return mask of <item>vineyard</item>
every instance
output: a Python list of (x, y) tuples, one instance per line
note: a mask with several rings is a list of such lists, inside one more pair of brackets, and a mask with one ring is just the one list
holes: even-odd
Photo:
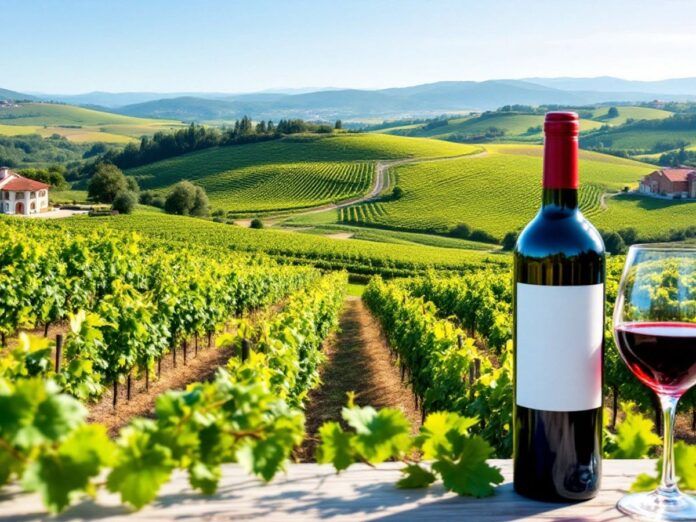
[[(225, 463), (237, 463), (250, 473), (268, 482), (281, 470), (305, 438), (304, 415), (310, 391), (322, 384), (323, 345), (338, 324), (348, 280), (344, 271), (322, 273), (314, 268), (279, 264), (269, 258), (231, 252), (223, 244), (156, 238), (123, 231), (7, 219), (0, 221), (0, 287), (5, 298), (0, 304), (0, 330), (4, 347), (0, 355), (0, 484), (18, 482), (25, 491), (39, 493), (49, 511), (60, 512), (82, 495), (103, 488), (118, 495), (122, 502), (138, 509), (153, 501), (162, 487), (178, 469), (186, 473), (191, 488), (208, 495), (216, 491)], [(341, 471), (356, 463), (404, 462), (399, 488), (425, 487), (439, 480), (449, 492), (478, 497), (491, 495), (504, 478), (488, 458), (510, 456), (512, 391), (511, 300), (509, 268), (496, 265), (455, 275), (432, 271), (414, 278), (386, 281), (377, 275), (365, 288), (363, 299), (381, 326), (406, 389), (414, 396), (423, 423), (416, 435), (402, 409), (360, 406), (350, 393), (340, 419), (325, 420), (318, 429), (316, 459)], [(150, 418), (133, 418), (111, 439), (104, 424), (86, 421), (89, 406), (111, 396), (116, 410), (117, 387), (126, 385), (130, 401), (132, 382), (146, 383), (137, 393), (147, 393), (149, 383), (159, 380), (163, 357), (182, 365), (214, 346), (231, 355), (212, 379), (158, 395)], [(608, 422), (604, 454), (613, 458), (643, 458), (660, 440), (651, 432), (653, 424), (635, 409), (650, 415), (654, 406), (649, 395), (628, 372), (607, 335), (606, 385), (613, 409)], [(695, 487), (695, 478), (689, 466), (693, 447), (679, 442), (677, 468), (686, 489)], [(607, 286), (608, 310), (613, 306), (622, 259), (611, 259)], [(68, 327), (54, 339), (44, 336), (55, 324)], [(683, 399), (684, 409), (694, 411), (694, 393)], [(654, 479), (643, 475), (641, 485), (648, 488)]]
[(216, 208), (234, 209), (234, 212), (249, 212), (280, 211), (313, 206), (362, 195), (371, 189), (374, 175), (374, 163), (317, 162), (312, 163), (273, 164), (242, 168), (206, 177), (202, 183), (211, 195), (211, 202)]
[(128, 174), (134, 176), (143, 188), (156, 190), (165, 189), (183, 179), (196, 182), (205, 188), (214, 206), (233, 212), (246, 212), (306, 207), (366, 193), (373, 182), (373, 161), (417, 157), (444, 157), (468, 154), (477, 150), (475, 146), (442, 142), (434, 140), (367, 134), (338, 134), (322, 136), (313, 135), (288, 137), (278, 140), (234, 146), (219, 147), (196, 152), (129, 170)]
[(362, 240), (343, 241), (312, 235), (271, 229), (255, 230), (202, 220), (156, 212), (139, 212), (129, 216), (120, 216), (116, 219), (108, 218), (72, 218), (64, 221), (65, 226), (69, 229), (88, 233), (106, 226), (117, 230), (142, 234), (150, 238), (174, 242), (181, 245), (211, 246), (225, 251), (260, 252), (294, 263), (311, 264), (321, 268), (346, 269), (355, 274), (382, 274), (388, 276), (403, 276), (426, 271), (429, 267), (457, 271), (488, 265), (500, 266), (509, 264), (507, 256), (482, 251), (411, 244), (396, 244)]
[[(499, 240), (508, 232), (518, 230), (536, 214), (541, 197), (539, 177), (542, 168), (541, 147), (517, 145), (486, 145), (486, 156), (412, 164), (396, 167), (397, 184), (404, 191), (400, 199), (365, 203), (341, 210), (340, 220), (347, 223), (377, 226), (424, 232), (447, 233), (459, 223), (465, 223), (472, 229), (481, 229)], [(619, 192), (626, 186), (633, 186), (640, 177), (654, 170), (652, 166), (636, 162), (585, 151), (582, 155), (581, 171), (580, 208), (600, 229), (617, 230), (628, 226), (635, 227), (641, 237), (649, 238), (676, 228), (684, 228), (691, 225), (696, 204), (648, 200), (629, 196), (605, 197), (606, 209), (602, 204), (602, 195), (606, 192)]]

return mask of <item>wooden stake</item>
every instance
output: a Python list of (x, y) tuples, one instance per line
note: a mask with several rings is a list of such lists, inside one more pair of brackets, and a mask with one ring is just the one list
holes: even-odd
[(55, 372), (60, 374), (62, 363), (62, 357), (63, 337), (61, 334), (57, 334), (56, 337), (55, 363)]
[(127, 401), (129, 401), (131, 400), (131, 396), (132, 382), (131, 374), (129, 373), (127, 377)]
[(186, 339), (184, 339), (182, 343), (183, 354), (183, 358), (184, 366), (188, 365), (187, 364), (187, 353), (188, 343)]
[(197, 357), (198, 353), (199, 345), (199, 337), (197, 332), (195, 335), (195, 346), (194, 357)]
[(44, 337), (48, 337), (49, 325), (51, 324), (48, 322), (46, 322), (44, 328)]
[(145, 371), (145, 390), (148, 391), (149, 391), (149, 366), (146, 366)]
[(251, 344), (249, 340), (247, 339), (242, 339), (242, 343), (241, 348), (242, 346), (241, 356), (242, 362), (246, 361), (249, 358), (250, 354)]
[(162, 359), (160, 356), (157, 360), (157, 372), (158, 380), (161, 376), (161, 363)]
[(171, 349), (172, 349), (173, 359), (173, 367), (176, 368), (177, 366), (176, 346), (176, 345), (177, 344), (173, 343)]
[(116, 409), (118, 401), (118, 380), (116, 379), (113, 383), (113, 406), (114, 410)]

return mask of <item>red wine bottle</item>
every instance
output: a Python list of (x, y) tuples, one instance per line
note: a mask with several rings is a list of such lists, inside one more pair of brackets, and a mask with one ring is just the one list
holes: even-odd
[(519, 236), (514, 253), (514, 336), (515, 394), (513, 420), (514, 487), (518, 493), (536, 499), (550, 501), (585, 500), (595, 496), (600, 486), (601, 471), (603, 382), (605, 253), (601, 236), (578, 209), (578, 115), (570, 112), (551, 112), (546, 115), (541, 209)]

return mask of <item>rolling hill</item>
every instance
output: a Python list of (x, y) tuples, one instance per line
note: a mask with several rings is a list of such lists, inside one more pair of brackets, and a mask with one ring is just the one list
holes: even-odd
[(301, 135), (268, 142), (212, 148), (129, 170), (127, 174), (136, 178), (143, 189), (162, 190), (183, 179), (193, 181), (205, 188), (214, 207), (233, 212), (253, 212), (307, 207), (366, 193), (372, 185), (374, 172), (373, 161), (417, 157), (448, 157), (469, 154), (476, 151), (478, 147), (433, 140), (370, 134), (340, 134), (336, 135)]
[(101, 141), (115, 143), (126, 143), (145, 134), (151, 134), (160, 130), (165, 130), (181, 126), (180, 122), (168, 120), (144, 119), (68, 105), (32, 102), (0, 107), (0, 134), (7, 135), (38, 134), (45, 137), (57, 134), (77, 142)]
[[(541, 195), (539, 177), (542, 170), (540, 145), (497, 145), (486, 144), (487, 155), (399, 166), (395, 170), (397, 182), (404, 192), (403, 197), (397, 200), (366, 203), (341, 210), (339, 217), (342, 222), (414, 231), (446, 233), (459, 223), (465, 223), (474, 229), (480, 229), (500, 239), (506, 232), (517, 230), (532, 218), (538, 209)], [(581, 179), (580, 206), (584, 213), (599, 227), (616, 230), (632, 225), (645, 237), (693, 224), (693, 217), (696, 213), (696, 202), (677, 204), (627, 196), (603, 198), (604, 192), (618, 192), (626, 186), (634, 185), (641, 176), (650, 172), (655, 167), (637, 162), (591, 152), (583, 151), (581, 155)]]

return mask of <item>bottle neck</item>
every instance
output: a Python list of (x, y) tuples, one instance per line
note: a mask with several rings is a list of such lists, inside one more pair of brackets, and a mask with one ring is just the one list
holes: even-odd
[(542, 193), (542, 211), (561, 212), (570, 212), (578, 210), (578, 190), (573, 188), (548, 188), (544, 187)]
[(542, 210), (546, 211), (559, 212), (568, 212), (577, 210), (578, 206), (578, 139), (576, 133), (562, 133), (547, 129), (544, 146)]

